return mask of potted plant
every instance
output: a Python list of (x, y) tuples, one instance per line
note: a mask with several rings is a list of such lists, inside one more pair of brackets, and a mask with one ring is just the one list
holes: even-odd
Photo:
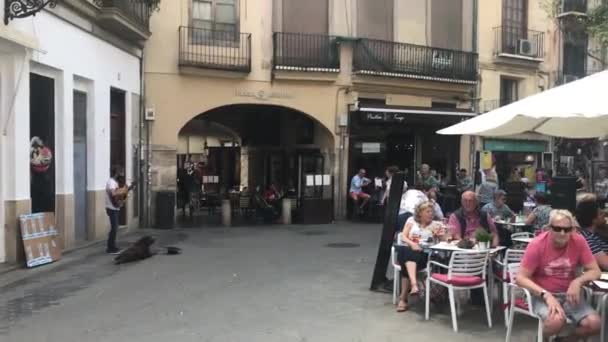
[(492, 239), (492, 238), (491, 234), (487, 231), (483, 229), (478, 229), (475, 234), (476, 239), (477, 243), (477, 248), (480, 250), (485, 250), (490, 248), (490, 243)]

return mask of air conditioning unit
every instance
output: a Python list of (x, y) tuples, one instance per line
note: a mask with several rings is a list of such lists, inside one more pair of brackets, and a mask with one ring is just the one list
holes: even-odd
[(521, 39), (519, 40), (518, 41), (518, 54), (526, 56), (535, 56), (536, 52), (535, 44), (530, 40), (526, 39)]
[(575, 81), (579, 79), (579, 77), (575, 75), (571, 75), (565, 74), (563, 77), (563, 84)]
[(146, 108), (145, 112), (145, 116), (144, 117), (146, 121), (154, 121), (155, 119), (155, 112), (154, 108)]

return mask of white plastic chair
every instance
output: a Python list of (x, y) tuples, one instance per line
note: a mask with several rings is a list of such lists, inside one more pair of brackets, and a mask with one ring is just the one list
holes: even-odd
[[(508, 272), (510, 281), (508, 285), (511, 289), (509, 314), (509, 318), (507, 324), (507, 329), (506, 342), (510, 342), (511, 338), (514, 316), (515, 313), (519, 313), (538, 319), (537, 332), (537, 342), (543, 342), (543, 323), (541, 318), (532, 311), (532, 297), (530, 292), (526, 289), (518, 287), (515, 282), (517, 273), (518, 273), (520, 265), (519, 263), (512, 263), (507, 265)], [(523, 299), (521, 296), (522, 292), (524, 295)], [(520, 295), (520, 297), (516, 296)]]
[[(511, 337), (515, 312), (516, 313), (520, 313), (538, 319), (537, 332), (537, 342), (542, 342), (544, 337), (543, 334), (543, 319), (534, 313), (532, 307), (532, 295), (528, 290), (517, 286), (516, 283), (516, 277), (520, 267), (520, 263), (512, 263), (507, 265), (510, 281), (509, 285), (510, 289), (510, 299), (509, 318), (507, 326), (506, 342), (511, 342)], [(586, 288), (583, 292), (586, 298), (584, 300), (589, 300), (589, 293)], [(549, 341), (554, 341), (555, 336), (549, 337)], [(567, 324), (572, 324), (571, 320), (567, 319)]]
[(401, 267), (398, 262), (396, 252), (394, 245), (391, 248), (391, 261), (393, 268), (394, 272), (393, 277), (393, 293), (392, 302), (395, 306), (400, 293), (401, 281)]
[[(492, 327), (490, 307), (488, 296), (488, 286), (486, 280), (489, 251), (454, 251), (451, 256), (449, 265), (445, 265), (435, 261), (429, 261), (427, 265), (425, 319), (429, 321), (430, 297), (430, 290), (431, 282), (448, 288), (453, 330), (458, 333), (456, 305), (454, 291), (457, 290), (467, 290), (483, 288), (487, 318), (489, 327)], [(448, 270), (448, 274), (432, 273), (432, 266), (436, 266)]]
[(524, 250), (511, 249), (507, 249), (504, 256), (503, 260), (495, 259), (495, 263), (500, 266), (500, 269), (494, 270), (494, 274), (492, 276), (494, 280), (497, 280), (502, 283), (502, 292), (503, 306), (505, 325), (506, 327), (508, 325), (509, 317), (509, 288), (510, 278), (507, 267), (510, 264), (516, 263), (519, 264), (524, 254)]
[[(393, 267), (393, 294), (392, 301), (393, 305), (397, 305), (398, 300), (401, 290), (401, 273), (402, 269), (398, 262), (397, 258), (397, 254), (396, 250), (393, 245), (391, 248), (391, 263)], [(404, 245), (400, 232), (397, 236), (397, 245)], [(426, 274), (426, 268), (418, 271), (419, 275), (421, 273)]]
[(532, 238), (535, 236), (531, 233), (527, 232), (517, 232), (519, 233), (515, 233), (511, 234), (511, 239), (518, 238)]

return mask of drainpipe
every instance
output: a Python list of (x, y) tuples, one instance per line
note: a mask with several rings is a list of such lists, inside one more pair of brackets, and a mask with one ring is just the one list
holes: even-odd
[(139, 202), (138, 204), (140, 209), (139, 214), (140, 218), (139, 223), (141, 229), (147, 226), (147, 207), (144, 205), (146, 196), (144, 195), (147, 188), (145, 175), (144, 170), (144, 158), (142, 158), (143, 154), (143, 126), (145, 123), (144, 79), (144, 69), (143, 65), (144, 61), (144, 51), (143, 47), (139, 60), (140, 86), (139, 108), (140, 110), (139, 116), (138, 137), (138, 149), (139, 155), (137, 156), (138, 164), (138, 170), (139, 174), (138, 177), (140, 181), (140, 186), (138, 190), (139, 194), (138, 198)]
[[(472, 27), (472, 53), (478, 53), (478, 10), (479, 0), (473, 0)], [(470, 154), (469, 160), (470, 162), (468, 169), (471, 170), (471, 175), (475, 175), (473, 174), (478, 170), (474, 170), (475, 162), (475, 152), (476, 146), (475, 142), (477, 138), (474, 136), (469, 136)], [(478, 75), (478, 81), (473, 90), (473, 109), (476, 114), (479, 113), (479, 101), (481, 100), (479, 97), (481, 84), (480, 83), (480, 78)], [(478, 64), (477, 68), (479, 73), (480, 68), (478, 60)]]
[[(345, 159), (346, 155), (345, 146), (346, 138), (348, 133), (347, 128), (349, 126), (340, 126), (339, 99), (339, 95), (343, 90), (346, 95), (350, 92), (351, 88), (350, 86), (343, 86), (336, 89), (335, 104), (335, 115), (339, 132), (339, 136), (340, 142), (338, 154), (338, 186), (334, 188), (337, 189), (337, 201), (338, 207), (337, 213), (339, 217), (346, 216), (346, 207), (345, 203), (346, 191), (345, 187), (346, 181), (344, 176), (347, 167)], [(348, 109), (347, 111), (347, 120), (348, 122)]]

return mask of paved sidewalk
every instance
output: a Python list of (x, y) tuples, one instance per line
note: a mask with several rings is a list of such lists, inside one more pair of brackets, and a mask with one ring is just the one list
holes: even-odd
[[(494, 316), (495, 328), (487, 328), (484, 311), (466, 307), (463, 316), (459, 318), (460, 334), (452, 333), (448, 307), (434, 308), (429, 323), (423, 319), (423, 302), (412, 303), (412, 311), (398, 315), (392, 306), (390, 294), (369, 292), (368, 288), (375, 258), (380, 230), (379, 225), (334, 224), (336, 225), (221, 228), (192, 228), (153, 232), (159, 236), (160, 243), (181, 246), (183, 254), (175, 256), (159, 255), (139, 263), (116, 266), (98, 245), (72, 253), (62, 263), (47, 271), (41, 268), (28, 277), (17, 277), (19, 271), (0, 276), (0, 341), (14, 342), (31, 341), (67, 342), (96, 341), (164, 342), (201, 341), (369, 341), (438, 340), (470, 342), (485, 341), (504, 341), (504, 323), (498, 311)], [(513, 341), (533, 341), (534, 322), (521, 317), (517, 322), (517, 329)], [(351, 243), (353, 248), (332, 248), (333, 243)]]

